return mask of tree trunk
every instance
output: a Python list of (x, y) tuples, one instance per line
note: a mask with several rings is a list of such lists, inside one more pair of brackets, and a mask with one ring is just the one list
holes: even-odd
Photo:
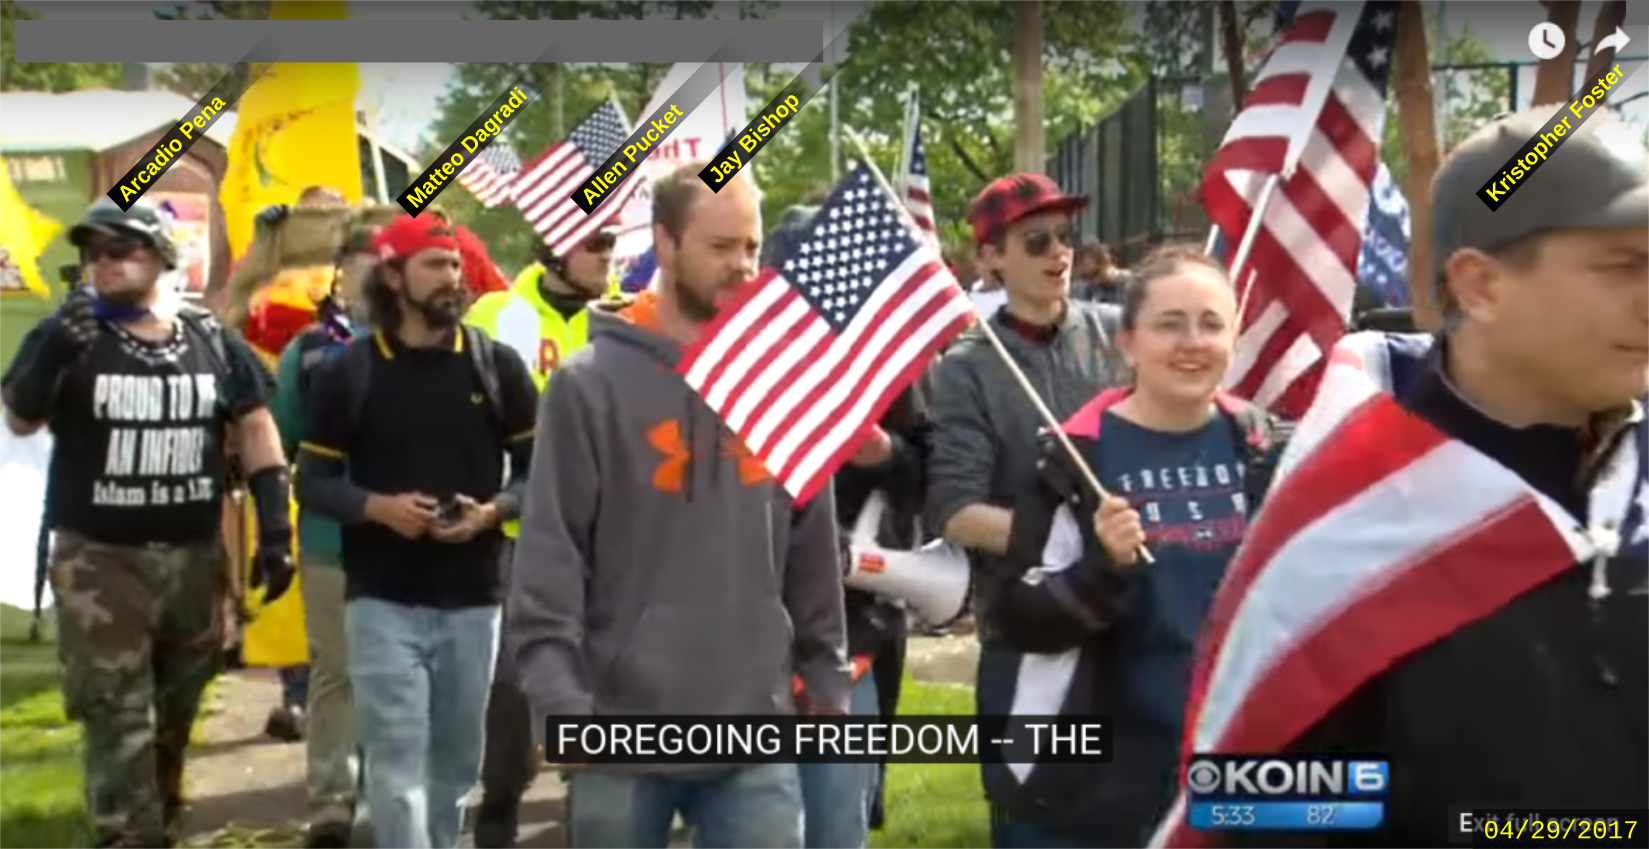
[(1576, 0), (1545, 0), (1548, 11), (1548, 22), (1556, 24), (1563, 32), (1565, 37), (1563, 48), (1555, 58), (1541, 61), (1538, 67), (1533, 100), (1533, 104), (1566, 103), (1573, 93), (1573, 81), (1577, 51), (1576, 33), (1580, 3)]
[(1430, 236), (1431, 182), (1439, 164), (1430, 64), (1424, 15), (1420, 4), (1403, 4), (1400, 8), (1395, 49), (1393, 82), (1409, 170), (1402, 189), (1410, 206), (1411, 229), (1408, 262), (1408, 283), (1416, 322), (1421, 330), (1433, 330), (1441, 325), (1441, 313), (1431, 296), (1432, 266)]
[(1589, 81), (1613, 65), (1618, 50), (1611, 50), (1603, 54), (1596, 53), (1596, 46), (1601, 40), (1610, 35), (1625, 22), (1626, 0), (1611, 0), (1603, 5), (1596, 18), (1591, 43), (1593, 52), (1587, 67), (1585, 80)]
[(1042, 83), (1043, 16), (1044, 6), (1042, 0), (1026, 0), (1013, 4), (1014, 22), (1013, 55), (1014, 73), (1015, 153), (1016, 170), (1022, 172), (1041, 173), (1045, 170), (1044, 109)]
[(1228, 76), (1230, 76), (1234, 108), (1240, 109), (1245, 93), (1246, 86), (1243, 44), (1234, 0), (1220, 0), (1217, 9), (1220, 21), (1222, 42), (1221, 47), (1226, 59)]

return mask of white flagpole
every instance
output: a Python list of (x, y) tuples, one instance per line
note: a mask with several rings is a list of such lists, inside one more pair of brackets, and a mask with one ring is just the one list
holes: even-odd
[[(974, 324), (983, 334), (1074, 464), (1086, 482), (1101, 499), (1111, 497), (1064, 431), (1059, 420), (1046, 405), (1029, 379), (1014, 360), (989, 323), (974, 310)], [(908, 227), (920, 233), (913, 219), (876, 165), (861, 137), (851, 127), (844, 125), (842, 129), (881, 188), (896, 200), (895, 207), (900, 210)], [(1154, 557), (1142, 546), (1138, 553), (1141, 561), (1154, 564)]]

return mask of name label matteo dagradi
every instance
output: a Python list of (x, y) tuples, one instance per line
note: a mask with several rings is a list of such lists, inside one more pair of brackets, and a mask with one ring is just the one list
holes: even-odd
[(208, 94), (177, 127), (166, 134), (153, 151), (146, 153), (118, 184), (106, 194), (123, 209), (129, 209), (197, 140), (205, 135), (207, 131), (227, 109), (228, 105), (222, 97)]
[(730, 143), (700, 173), (701, 179), (716, 191), (750, 162), (764, 145), (798, 113), (802, 102), (795, 94), (783, 95), (770, 104)]
[(457, 177), (468, 164), (510, 124), (516, 114), (533, 99), (519, 82), (495, 100), (489, 109), (472, 122), (461, 137), (450, 145), (423, 174), (411, 182), (408, 188), (398, 199), (399, 204), (414, 218), (421, 212)]
[(1476, 194), (1492, 210), (1496, 210), (1571, 136), (1604, 105), (1607, 97), (1626, 76), (1618, 64), (1598, 74), (1583, 91), (1563, 108), (1554, 113), (1552, 117)]
[(636, 131), (625, 144), (596, 169), (589, 180), (571, 195), (571, 199), (589, 215), (619, 184), (629, 177), (640, 160), (644, 160), (676, 127), (685, 116), (678, 104), (671, 104), (667, 111)]

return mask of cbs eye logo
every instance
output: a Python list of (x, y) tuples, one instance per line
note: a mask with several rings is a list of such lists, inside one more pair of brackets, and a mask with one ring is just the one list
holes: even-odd
[(1220, 788), (1222, 772), (1215, 763), (1205, 760), (1199, 760), (1192, 763), (1186, 773), (1186, 783), (1192, 792), (1198, 794), (1209, 794), (1217, 792)]

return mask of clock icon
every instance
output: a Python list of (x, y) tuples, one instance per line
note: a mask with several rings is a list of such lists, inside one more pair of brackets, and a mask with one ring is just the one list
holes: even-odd
[(1565, 47), (1566, 37), (1562, 29), (1554, 23), (1548, 22), (1542, 22), (1531, 29), (1528, 38), (1529, 49), (1538, 59), (1545, 60), (1551, 59), (1559, 55)]

